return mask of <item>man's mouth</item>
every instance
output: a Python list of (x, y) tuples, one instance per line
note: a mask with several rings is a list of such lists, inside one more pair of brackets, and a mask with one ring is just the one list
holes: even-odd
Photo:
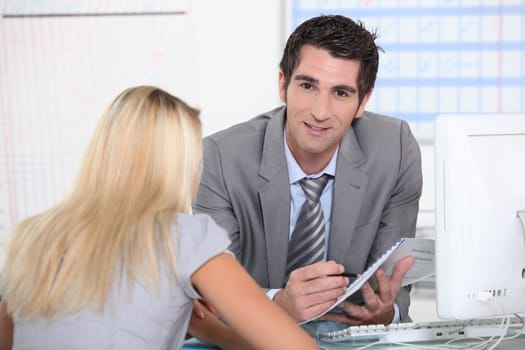
[(325, 131), (329, 128), (320, 127), (309, 124), (305, 122), (305, 124), (306, 126), (314, 131), (321, 132)]

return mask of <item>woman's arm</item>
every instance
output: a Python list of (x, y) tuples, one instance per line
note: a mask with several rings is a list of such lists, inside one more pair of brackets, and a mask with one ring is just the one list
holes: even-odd
[(7, 312), (7, 304), (3, 299), (0, 303), (0, 350), (7, 350), (12, 348), (13, 338), (13, 331), (14, 327), (12, 319)]
[[(221, 316), (222, 320), (237, 333), (224, 333), (222, 339), (218, 339), (221, 344), (212, 339), (206, 339), (226, 349), (247, 348), (244, 342), (257, 349), (319, 349), (314, 340), (303, 330), (278, 306), (270, 300), (234, 257), (229, 254), (224, 253), (218, 255), (211, 259), (198, 269), (192, 276), (192, 282), (202, 295), (218, 312)], [(212, 334), (212, 337), (219, 338), (217, 330), (219, 326), (210, 323), (210, 331), (206, 334)], [(210, 316), (210, 322), (214, 322)]]
[(205, 308), (200, 316), (193, 313), (189, 323), (188, 332), (191, 336), (195, 337), (202, 341), (218, 346), (222, 349), (231, 350), (243, 349), (247, 350), (254, 349), (252, 346), (230, 327), (224, 323), (215, 315)]

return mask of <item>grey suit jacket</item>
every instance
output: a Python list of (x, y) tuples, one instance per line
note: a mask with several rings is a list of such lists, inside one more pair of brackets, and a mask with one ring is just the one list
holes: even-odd
[[(286, 110), (284, 106), (204, 138), (204, 169), (194, 208), (195, 212), (210, 214), (230, 235), (232, 242), (230, 247), (242, 264), (262, 288), (281, 288), (286, 264), (289, 235), (290, 203), (290, 186), (283, 141)], [(406, 122), (365, 111), (363, 116), (355, 120), (340, 144), (334, 181), (333, 200), (328, 257), (344, 265), (347, 271), (361, 272), (401, 237), (412, 237), (415, 233), (418, 204), (422, 188), (421, 160), (419, 147)], [(396, 301), (402, 322), (408, 320), (409, 289), (403, 287)]]

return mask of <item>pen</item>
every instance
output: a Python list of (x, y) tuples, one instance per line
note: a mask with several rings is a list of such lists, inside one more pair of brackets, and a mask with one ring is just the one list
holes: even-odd
[(358, 278), (362, 276), (362, 274), (352, 273), (340, 273), (342, 274), (330, 275), (331, 276), (339, 276), (351, 278)]

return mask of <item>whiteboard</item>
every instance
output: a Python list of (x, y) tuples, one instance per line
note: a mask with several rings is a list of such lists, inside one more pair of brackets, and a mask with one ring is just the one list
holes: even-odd
[(106, 1), (19, 1), (0, 1), (2, 12), (0, 20), (0, 39), (2, 50), (0, 57), (0, 257), (3, 261), (3, 244), (13, 225), (21, 219), (44, 210), (62, 199), (72, 182), (87, 142), (106, 105), (124, 89), (131, 86), (146, 84), (159, 86), (195, 105), (197, 94), (193, 21), (188, 8), (188, 1), (151, 1), (146, 0)]
[(418, 138), (431, 140), (433, 136), (433, 120), (438, 114), (451, 113), (512, 113), (525, 112), (525, 0), (297, 0), (288, 0), (286, 8), (286, 37), (299, 24), (308, 18), (322, 14), (341, 14), (363, 22), (368, 30), (376, 31), (379, 36), (377, 43), (386, 51), (380, 54), (380, 64), (375, 89), (367, 106), (369, 110), (407, 120)]

